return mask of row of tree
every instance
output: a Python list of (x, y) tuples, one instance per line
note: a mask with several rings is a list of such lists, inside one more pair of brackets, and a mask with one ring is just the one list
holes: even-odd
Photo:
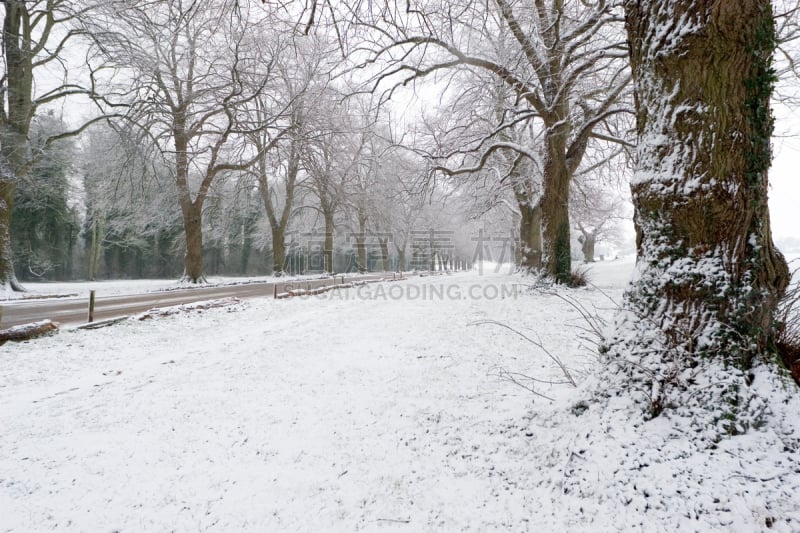
[[(514, 99), (506, 87), (479, 79), (460, 82), (472, 100), (458, 99), (426, 123), (413, 150), (402, 148), (378, 98), (358, 93), (358, 82), (345, 74), (341, 47), (327, 35), (297, 35), (293, 12), (282, 20), (280, 10), (265, 8), (247, 12), (229, 2), (173, 0), (153, 3), (112, 2), (94, 5), (63, 1), (6, 4), (6, 22), (19, 18), (20, 56), (47, 81), (50, 49), (63, 51), (73, 38), (86, 50), (84, 80), (71, 80), (36, 97), (32, 82), (27, 93), (31, 103), (20, 151), (27, 153), (8, 182), (18, 205), (6, 214), (19, 213), (10, 227), (15, 261), (4, 261), (5, 283), (16, 285), (12, 264), (24, 279), (80, 275), (84, 269), (74, 267), (77, 248), (90, 279), (105, 271), (112, 275), (172, 275), (176, 250), (184, 248), (183, 275), (186, 282), (202, 282), (204, 260), (214, 272), (246, 272), (254, 245), (263, 252), (268, 246), (274, 272), (280, 274), (286, 266), (289, 229), (301, 234), (317, 231), (325, 235), (323, 270), (334, 270), (334, 236), (338, 230), (356, 251), (355, 267), (367, 268), (367, 248), (377, 244), (383, 257), (395, 256), (398, 264), (406, 265), (411, 232), (419, 226), (465, 226), (461, 223), (425, 215), (424, 204), (443, 198), (473, 217), (510, 206), (509, 212), (495, 217), (517, 219), (522, 266), (539, 268), (543, 254), (541, 234), (553, 217), (540, 215), (547, 199), (540, 157), (523, 161), (500, 148), (522, 142), (534, 147), (542, 130), (529, 127), (533, 116), (506, 124)], [(99, 107), (110, 122), (102, 127), (69, 130), (53, 117), (34, 119), (36, 109), (56, 100), (83, 96)], [(608, 202), (600, 190), (572, 204), (580, 216), (581, 239), (587, 259), (593, 259), (593, 246), (603, 225), (618, 214), (617, 201)], [(459, 153), (472, 158), (492, 138), (484, 154), (492, 156), (492, 165), (453, 171), (442, 165)], [(494, 117), (467, 137), (453, 134), (470, 118), (455, 109), (485, 110)], [(445, 189), (430, 186), (431, 165), (450, 176), (469, 174), (470, 180), (450, 181)], [(83, 176), (83, 203), (68, 200), (70, 170)], [(81, 165), (73, 165), (65, 155), (73, 148), (63, 139), (83, 133)], [(504, 165), (513, 177), (497, 179), (486, 175)], [(27, 21), (47, 21), (59, 31), (39, 30)], [(567, 226), (565, 254), (568, 272), (570, 238)], [(260, 200), (268, 229), (265, 233), (257, 204)], [(556, 210), (563, 223), (569, 225), (565, 208)], [(492, 181), (488, 193), (479, 183)], [(46, 176), (51, 166), (60, 176)], [(15, 44), (7, 35), (3, 46)], [(8, 69), (9, 84), (16, 74)], [(76, 238), (82, 226), (83, 243)], [(570, 187), (570, 175), (561, 184)]]
[[(531, 0), (464, 0), (333, 2), (328, 0), (241, 2), (226, 0), (91, 1), (87, 0), (3, 0), (3, 107), (0, 111), (0, 284), (19, 289), (13, 270), (11, 236), (29, 231), (31, 221), (12, 222), (15, 199), (26, 207), (48, 198), (64, 206), (59, 167), (46, 162), (59, 142), (103, 121), (109, 124), (90, 144), (109, 147), (86, 171), (87, 223), (92, 229), (92, 271), (97, 269), (100, 245), (116, 221), (107, 204), (126, 196), (144, 216), (127, 225), (128, 239), (153, 238), (155, 255), (162, 255), (162, 228), (180, 226), (184, 251), (183, 279), (192, 284), (203, 280), (203, 236), (216, 220), (236, 220), (243, 249), (250, 249), (258, 218), (247, 208), (259, 198), (267, 220), (275, 272), (281, 272), (286, 262), (287, 232), (307, 224), (322, 231), (322, 270), (334, 270), (334, 231), (347, 221), (359, 268), (366, 266), (368, 239), (385, 251), (391, 233), (399, 255), (404, 255), (414, 219), (422, 214), (420, 199), (445, 198), (460, 211), (492, 215), (516, 223), (521, 266), (541, 269), (558, 282), (570, 282), (572, 234), (577, 226), (587, 255), (606, 221), (570, 221), (570, 212), (613, 213), (620, 201), (600, 185), (629, 165), (635, 168), (632, 188), (640, 272), (627, 298), (625, 321), (609, 351), (633, 378), (648, 383), (654, 412), (667, 401), (666, 390), (680, 390), (680, 368), (691, 368), (701, 354), (720, 354), (744, 367), (775, 340), (774, 309), (788, 281), (787, 265), (772, 243), (766, 199), (773, 123), (769, 107), (777, 72), (771, 57), (783, 51), (781, 73), (793, 73), (795, 62), (790, 51), (779, 46), (797, 37), (797, 5), (782, 0), (777, 14), (768, 0), (713, 2), (702, 0)], [(100, 113), (76, 127), (34, 135), (30, 126), (42, 111), (79, 97)], [(428, 80), (439, 92), (439, 104), (429, 104), (419, 125), (391, 120), (390, 98)], [(32, 232), (30, 244), (44, 235), (69, 251), (75, 230)], [(61, 194), (30, 183), (32, 176), (51, 176)], [(730, 375), (724, 397), (734, 403), (741, 376)], [(627, 366), (631, 352), (641, 358)]]

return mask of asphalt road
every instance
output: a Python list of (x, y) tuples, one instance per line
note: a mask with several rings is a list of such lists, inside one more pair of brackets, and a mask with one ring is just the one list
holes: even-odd
[[(120, 317), (146, 311), (155, 307), (166, 307), (206, 300), (230, 297), (242, 298), (267, 297), (293, 289), (315, 288), (335, 284), (332, 278), (310, 280), (263, 282), (233, 285), (172, 290), (130, 295), (104, 297), (98, 294), (95, 301), (94, 322)], [(14, 300), (7, 302), (0, 302), (2, 313), (0, 328), (4, 329), (17, 325), (48, 319), (66, 326), (86, 324), (88, 316), (88, 295), (80, 298), (61, 298), (34, 300)], [(393, 273), (360, 274), (344, 275), (344, 281), (371, 280), (385, 278), (392, 279)], [(342, 283), (342, 276), (336, 275), (336, 283)]]

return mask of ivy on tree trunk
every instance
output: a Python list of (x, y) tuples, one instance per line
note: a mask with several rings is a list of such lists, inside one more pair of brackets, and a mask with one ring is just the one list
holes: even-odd
[[(744, 372), (758, 355), (770, 349), (775, 331), (772, 314), (788, 282), (788, 267), (771, 239), (767, 198), (772, 122), (769, 102), (774, 78), (770, 60), (776, 44), (770, 0), (740, 0), (736, 2), (704, 0), (627, 0), (625, 10), (637, 110), (638, 158), (632, 188), (637, 236), (637, 278), (626, 296), (625, 313), (611, 347), (611, 357), (635, 380), (644, 380), (653, 415), (680, 404), (679, 398), (689, 398), (700, 406), (727, 401), (733, 413), (746, 409), (742, 391), (747, 379)], [(731, 373), (714, 377), (716, 384), (694, 395), (680, 396), (702, 380), (699, 373), (711, 363)], [(734, 423), (725, 427), (729, 432), (742, 428)]]

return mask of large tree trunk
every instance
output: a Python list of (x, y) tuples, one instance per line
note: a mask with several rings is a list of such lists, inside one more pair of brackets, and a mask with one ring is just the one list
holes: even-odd
[(273, 276), (281, 276), (284, 272), (286, 256), (285, 236), (291, 214), (294, 197), (294, 191), (300, 166), (300, 152), (298, 148), (299, 141), (292, 139), (287, 169), (286, 189), (283, 208), (279, 217), (273, 202), (273, 192), (270, 187), (265, 156), (258, 160), (258, 172), (259, 187), (263, 204), (271, 227), (273, 250)]
[(203, 263), (202, 258), (203, 252), (201, 207), (193, 205), (183, 209), (183, 220), (186, 243), (184, 262), (184, 273), (182, 279), (183, 283), (205, 283), (205, 279), (203, 273)]
[[(746, 381), (739, 372), (771, 346), (774, 333), (773, 311), (788, 282), (787, 264), (772, 244), (767, 201), (772, 121), (769, 104), (773, 77), (770, 60), (775, 44), (770, 0), (713, 1), (709, 0), (627, 0), (625, 10), (635, 87), (639, 147), (637, 167), (632, 185), (638, 252), (638, 278), (626, 297), (627, 317), (636, 317), (623, 323), (611, 353), (626, 362), (628, 373), (643, 380), (650, 393), (650, 406), (654, 415), (675, 403), (677, 391), (690, 389), (694, 382), (710, 382), (720, 386), (705, 387), (682, 399), (700, 406), (723, 403), (734, 412), (747, 406), (742, 396)], [(697, 374), (710, 365), (715, 374), (699, 381)]]
[(522, 270), (537, 270), (541, 268), (542, 264), (542, 211), (541, 207), (538, 203), (533, 205), (528, 201), (519, 204), (520, 214), (520, 232), (519, 265)]
[(29, 13), (24, 1), (3, 2), (5, 10), (3, 24), (4, 35), (2, 40), (5, 67), (3, 88), (8, 108), (3, 110), (0, 126), (0, 287), (4, 286), (16, 291), (24, 291), (23, 287), (18, 283), (14, 270), (11, 246), (11, 222), (17, 181), (26, 174), (31, 158), (28, 135), (33, 114), (32, 104), (33, 84), (33, 55)]
[(571, 279), (571, 260), (569, 210), (569, 196), (571, 175), (566, 162), (566, 132), (553, 132), (546, 136), (545, 161), (543, 172), (543, 181), (542, 196), (540, 202), (542, 214), (543, 259), (546, 272), (560, 283), (569, 283)]
[(278, 226), (271, 227), (272, 239), (273, 263), (273, 276), (279, 276), (283, 275), (286, 256), (285, 235), (284, 228)]
[(11, 228), (12, 216), (16, 187), (16, 183), (12, 178), (0, 177), (0, 287), (7, 287), (14, 291), (20, 291), (24, 290), (17, 280), (14, 270), (13, 261), (11, 251)]

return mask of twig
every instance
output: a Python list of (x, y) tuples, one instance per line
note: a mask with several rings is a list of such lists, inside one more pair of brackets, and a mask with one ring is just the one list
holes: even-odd
[(559, 358), (546, 349), (543, 344), (539, 341), (534, 340), (512, 327), (500, 322), (492, 320), (484, 320), (471, 323), (467, 325), (495, 325), (503, 327), (511, 331), (541, 349), (551, 360), (555, 362), (572, 386), (576, 388), (577, 384), (569, 371)]

